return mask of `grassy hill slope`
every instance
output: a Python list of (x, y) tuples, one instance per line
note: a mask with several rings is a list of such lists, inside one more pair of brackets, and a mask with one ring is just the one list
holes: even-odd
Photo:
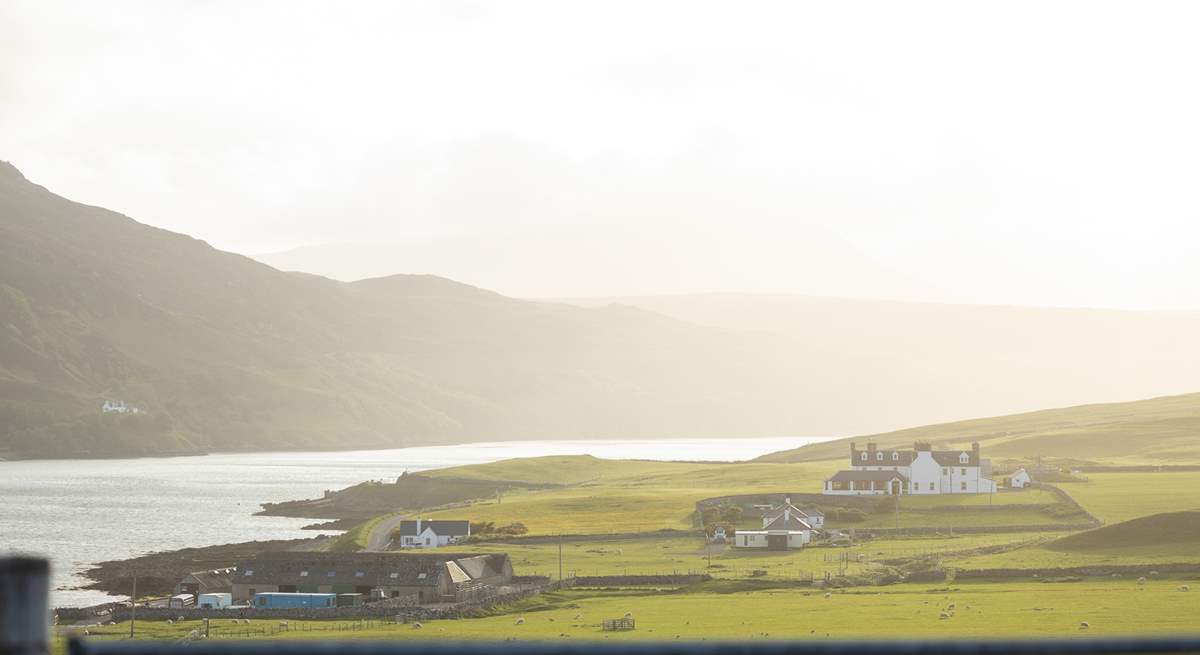
[(1040, 455), (1082, 460), (1125, 461), (1142, 461), (1168, 463), (1188, 463), (1200, 461), (1200, 392), (1131, 402), (1088, 405), (917, 427), (903, 430), (824, 442), (761, 456), (759, 462), (800, 462), (841, 458), (847, 455), (849, 441), (874, 441), (882, 447), (907, 446), (918, 440), (961, 447), (978, 440), (989, 457), (1034, 457)]
[[(69, 201), (25, 179), (15, 167), (0, 161), (0, 457), (141, 455), (223, 450), (373, 447), (487, 439), (761, 435), (830, 431), (843, 418), (819, 398), (819, 385), (796, 371), (822, 356), (783, 339), (749, 339), (737, 332), (691, 324), (630, 307), (583, 308), (557, 303), (520, 301), (436, 277), (409, 275), (344, 283), (306, 274), (286, 273), (187, 236), (149, 227), (114, 212)], [(101, 415), (104, 398), (122, 399), (148, 411), (139, 416)], [(779, 358), (797, 365), (779, 368)]]
[(1200, 544), (1200, 511), (1181, 511), (1150, 515), (1067, 536), (1045, 545), (1048, 549), (1065, 551), (1137, 547), (1167, 544)]

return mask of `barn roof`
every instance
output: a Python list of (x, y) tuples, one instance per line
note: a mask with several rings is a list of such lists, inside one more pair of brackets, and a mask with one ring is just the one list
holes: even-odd
[(907, 482), (907, 478), (903, 475), (893, 470), (843, 470), (838, 472), (833, 476), (827, 479), (827, 481), (839, 482), (854, 481), (869, 481), (886, 482), (898, 479)]
[[(473, 577), (463, 565), (451, 563), (472, 561), (480, 556), (464, 553), (342, 553), (320, 552), (275, 552), (263, 553), (239, 566), (235, 581), (244, 584), (259, 582), (263, 584), (306, 585), (405, 586), (436, 586), (443, 576), (455, 577), (461, 571), (465, 579)], [(508, 555), (499, 553), (486, 556), (503, 563)]]
[(812, 526), (797, 516), (788, 514), (778, 516), (763, 527), (763, 530), (770, 531), (776, 531), (780, 530), (795, 531), (812, 530)]
[(226, 591), (231, 589), (236, 570), (235, 568), (224, 568), (220, 569), (199, 571), (189, 573), (181, 580), (181, 584), (196, 584), (200, 593)]

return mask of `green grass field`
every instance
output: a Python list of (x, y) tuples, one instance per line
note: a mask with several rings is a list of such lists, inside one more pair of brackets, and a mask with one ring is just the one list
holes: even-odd
[(1058, 485), (1066, 491), (1087, 509), (1107, 522), (1121, 521), (1157, 513), (1182, 510), (1200, 509), (1200, 472), (1181, 472), (1149, 473), (1140, 472), (1136, 473), (1089, 473), (1087, 482), (1062, 483)]
[[(501, 501), (483, 500), (469, 507), (472, 520), (492, 521), (498, 524), (522, 522), (532, 535), (577, 534), (598, 534), (696, 528), (694, 510), (695, 502), (712, 496), (789, 491), (819, 493), (824, 479), (837, 467), (829, 462), (793, 464), (707, 464), (605, 460), (589, 457), (555, 457), (512, 460), (477, 466), (460, 467), (439, 472), (456, 477), (570, 483), (566, 488), (510, 492)], [(975, 495), (903, 498), (899, 526), (949, 528), (959, 526), (1010, 525), (1040, 525), (1079, 521), (1081, 517), (1069, 518), (1047, 514), (1030, 505), (1053, 503), (1056, 497), (1039, 489), (1021, 492)], [(889, 512), (870, 515), (866, 522), (840, 525), (831, 520), (828, 527), (895, 527), (896, 515)], [(1000, 506), (976, 512), (937, 512), (940, 506)], [(429, 517), (462, 517), (463, 509), (429, 513)]]
[[(850, 548), (811, 548), (789, 551), (765, 551), (715, 547), (707, 548), (698, 537), (675, 537), (656, 539), (563, 540), (563, 574), (583, 576), (604, 575), (645, 575), (692, 571), (708, 573), (717, 578), (743, 578), (752, 570), (765, 570), (770, 577), (792, 578), (822, 577), (826, 571), (837, 573), (842, 557), (848, 559), (847, 572), (858, 573), (883, 560), (943, 554), (948, 563), (956, 561), (957, 553), (985, 547), (1039, 543), (1059, 533), (998, 533), (955, 536), (890, 538), (861, 542)], [(558, 543), (477, 544), (471, 550), (481, 552), (507, 552), (512, 559), (514, 567), (522, 572), (557, 576)]]
[[(949, 588), (908, 584), (834, 591), (829, 597), (817, 590), (790, 588), (747, 591), (745, 586), (716, 583), (685, 590), (634, 589), (618, 591), (584, 590), (545, 594), (526, 600), (486, 618), (426, 621), (421, 626), (376, 624), (373, 629), (317, 631), (323, 622), (292, 622), (290, 631), (258, 639), (419, 639), (442, 640), (506, 639), (655, 640), (754, 640), (794, 638), (1041, 637), (1068, 637), (1131, 634), (1163, 635), (1194, 632), (1196, 617), (1200, 615), (1200, 592), (1180, 593), (1177, 580), (1153, 580), (1142, 588), (1131, 580), (1099, 580), (1058, 584), (1026, 582), (956, 584)], [(140, 622), (141, 638), (180, 638), (198, 627), (199, 621), (169, 626), (162, 622)], [(618, 618), (629, 612), (638, 621), (635, 632), (605, 633), (599, 627), (604, 618)], [(127, 624), (94, 629), (93, 633), (127, 634)], [(251, 628), (271, 630), (279, 621), (255, 621)], [(951, 618), (938, 618), (954, 604)], [(1091, 625), (1086, 631), (1079, 627), (1083, 620)]]

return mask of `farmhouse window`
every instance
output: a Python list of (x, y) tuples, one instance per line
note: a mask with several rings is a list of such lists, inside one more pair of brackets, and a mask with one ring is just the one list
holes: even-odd
[(892, 454), (892, 458), (894, 461), (898, 461), (899, 457), (899, 452), (895, 450)]
[(879, 452), (877, 452), (877, 460), (883, 460), (883, 452), (881, 451)]
[(935, 489), (935, 484), (934, 482), (930, 482), (929, 485), (929, 489), (930, 491), (934, 491)]
[(967, 487), (967, 483), (964, 481), (959, 484), (961, 485), (960, 488), (961, 490), (966, 491)]
[(942, 467), (942, 474), (945, 475), (949, 475), (949, 469), (944, 467), (943, 469)]
[(867, 454), (868, 453), (864, 452), (862, 453), (861, 454), (860, 459), (864, 461), (867, 460)]
[(966, 474), (967, 476), (967, 470), (966, 468), (962, 468), (961, 471), (961, 475), (965, 476)]

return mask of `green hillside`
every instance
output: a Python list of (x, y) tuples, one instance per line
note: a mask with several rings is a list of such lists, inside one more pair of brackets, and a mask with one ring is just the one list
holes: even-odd
[[(147, 226), (112, 211), (72, 202), (26, 180), (15, 167), (0, 161), (0, 457), (99, 456), (196, 452), (204, 450), (350, 448), (493, 439), (762, 435), (829, 431), (840, 417), (818, 403), (781, 402), (802, 395), (808, 382), (777, 366), (778, 357), (801, 362), (807, 354), (778, 339), (748, 339), (737, 332), (698, 326), (630, 307), (582, 308), (558, 303), (522, 301), (431, 276), (399, 276), (348, 283), (277, 270), (187, 236)], [(123, 400), (146, 410), (136, 417), (100, 413), (105, 398)]]
[(1139, 462), (1171, 464), (1200, 462), (1200, 392), (1131, 402), (1088, 405), (940, 424), (824, 442), (759, 457), (760, 462), (799, 462), (840, 458), (847, 455), (849, 441), (874, 441), (882, 447), (906, 446), (920, 440), (961, 447), (978, 440), (989, 457), (1033, 458), (1040, 455), (1083, 461)]
[(1063, 537), (1045, 545), (1046, 549), (1066, 551), (1129, 548), (1172, 544), (1185, 544), (1193, 547), (1200, 543), (1200, 511), (1181, 511), (1150, 515)]

